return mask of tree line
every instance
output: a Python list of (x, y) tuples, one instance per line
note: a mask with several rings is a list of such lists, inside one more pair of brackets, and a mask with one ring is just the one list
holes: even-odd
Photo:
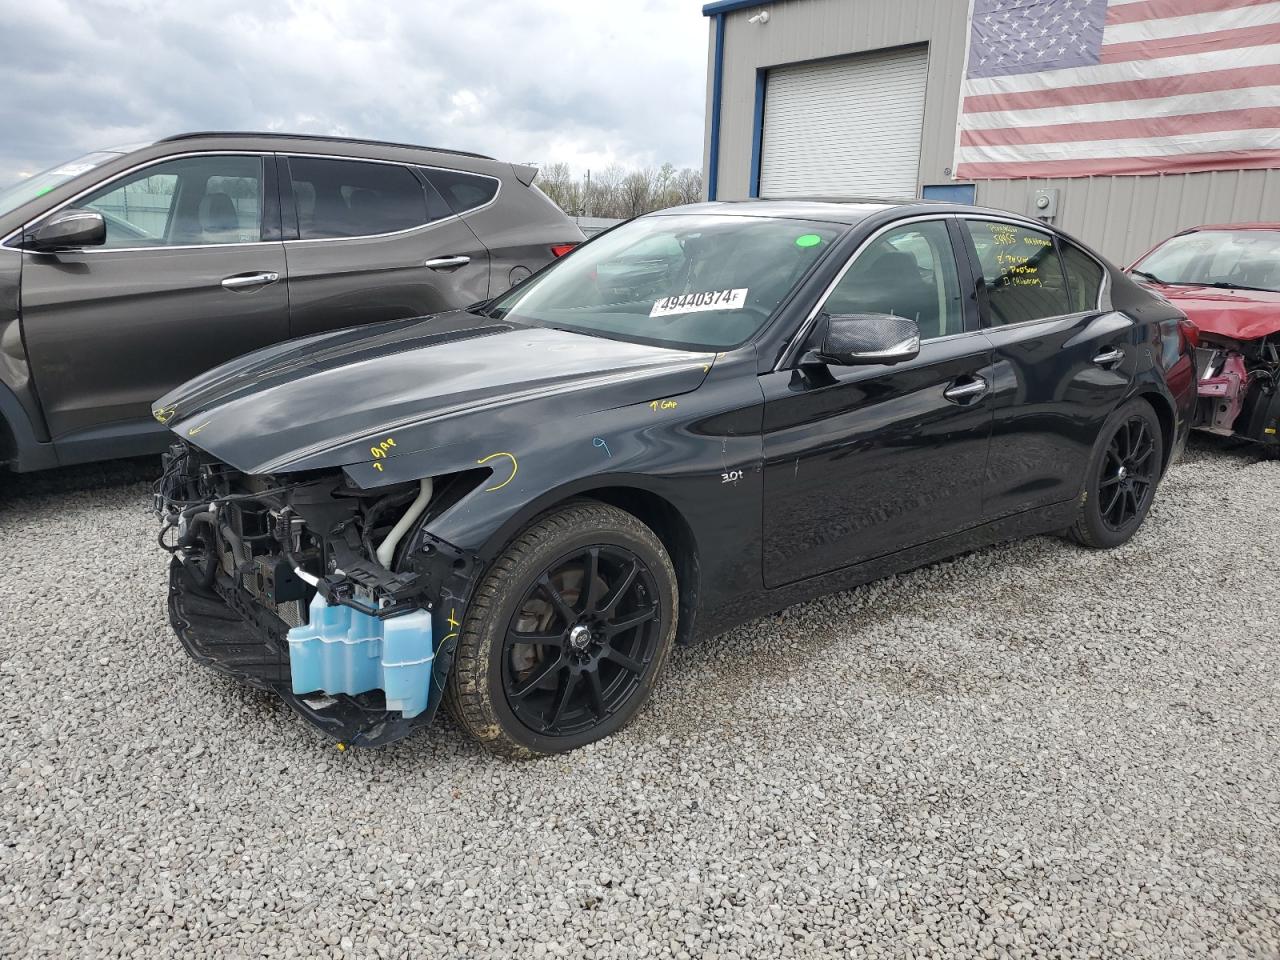
[(552, 163), (541, 168), (535, 184), (569, 215), (610, 218), (628, 218), (672, 206), (704, 200), (702, 172), (692, 168), (677, 169), (669, 162), (658, 168), (649, 167), (628, 171), (617, 164), (576, 177), (566, 163)]

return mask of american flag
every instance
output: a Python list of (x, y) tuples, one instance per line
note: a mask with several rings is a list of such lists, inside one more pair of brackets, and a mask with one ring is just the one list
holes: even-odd
[(954, 176), (959, 179), (1066, 177), (1280, 167), (1280, 2), (1269, 0), (972, 0), (968, 57), (962, 91)]

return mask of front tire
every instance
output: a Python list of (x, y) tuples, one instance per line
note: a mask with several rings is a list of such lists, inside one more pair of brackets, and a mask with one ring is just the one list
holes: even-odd
[(518, 757), (565, 752), (610, 735), (630, 721), (649, 696), (672, 646), (677, 624), (678, 588), (672, 563), (656, 534), (632, 515), (602, 503), (580, 500), (545, 514), (520, 533), (490, 567), (473, 595), (460, 629), (455, 661), (446, 690), (446, 705), (467, 733), (501, 755)]
[(1142, 525), (1150, 508), (1163, 468), (1164, 440), (1159, 420), (1150, 404), (1143, 399), (1134, 399), (1123, 405), (1110, 416), (1101, 431), (1088, 465), (1083, 500), (1076, 520), (1067, 535), (1077, 543), (1092, 549), (1110, 549), (1127, 542)]

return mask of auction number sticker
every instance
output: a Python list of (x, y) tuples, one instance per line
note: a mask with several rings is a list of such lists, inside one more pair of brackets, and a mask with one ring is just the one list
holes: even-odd
[(658, 317), (685, 313), (718, 310), (735, 310), (744, 308), (749, 287), (673, 295), (659, 300), (651, 308), (650, 317)]

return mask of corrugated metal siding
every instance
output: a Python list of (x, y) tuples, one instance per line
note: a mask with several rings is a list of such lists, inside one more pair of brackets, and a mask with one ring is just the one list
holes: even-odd
[(769, 70), (764, 114), (760, 192), (761, 197), (810, 196), (828, 193), (874, 197), (909, 197), (916, 192), (927, 66), (927, 47), (922, 46)]
[[(743, 198), (749, 195), (756, 70), (918, 43), (930, 44), (918, 185), (950, 182), (963, 60), (968, 3), (963, 0), (782, 0), (766, 4), (771, 14), (768, 24), (747, 24), (754, 8), (727, 14), (720, 141), (719, 198)], [(1154, 243), (1181, 228), (1208, 221), (1280, 220), (1280, 170), (1252, 170), (1142, 177), (1114, 177), (1065, 180), (978, 181), (977, 202), (1027, 214), (1032, 193), (1039, 186), (1060, 188), (1058, 224), (1118, 262), (1128, 262)]]
[(1105, 177), (1070, 179), (978, 181), (977, 203), (1029, 214), (1031, 197), (1036, 188), (1055, 187), (1059, 189), (1059, 215), (1053, 223), (1092, 245), (1118, 263), (1127, 264), (1161, 240), (1182, 229), (1205, 223), (1280, 220), (1280, 170), (1242, 170), (1140, 177)]

